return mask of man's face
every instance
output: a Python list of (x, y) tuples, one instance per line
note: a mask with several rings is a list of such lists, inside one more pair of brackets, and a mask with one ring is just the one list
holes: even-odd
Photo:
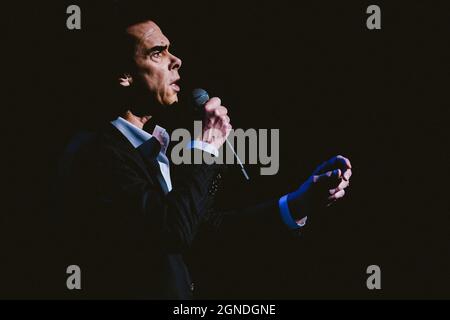
[(128, 27), (127, 32), (136, 39), (136, 47), (134, 59), (137, 70), (137, 75), (133, 75), (136, 81), (142, 82), (137, 84), (139, 87), (143, 84), (144, 89), (150, 93), (161, 105), (170, 105), (178, 101), (177, 93), (181, 90), (176, 83), (180, 78), (178, 71), (181, 66), (181, 60), (169, 52), (170, 41), (164, 35), (158, 26), (152, 20)]

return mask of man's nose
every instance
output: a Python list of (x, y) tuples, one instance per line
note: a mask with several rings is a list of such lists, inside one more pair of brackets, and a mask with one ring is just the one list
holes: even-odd
[(180, 68), (182, 63), (181, 59), (180, 59), (174, 55), (172, 53), (171, 55), (171, 60), (170, 69), (178, 69)]

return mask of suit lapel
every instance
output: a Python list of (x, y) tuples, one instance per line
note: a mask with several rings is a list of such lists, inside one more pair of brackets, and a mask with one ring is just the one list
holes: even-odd
[(107, 130), (113, 135), (115, 140), (119, 143), (121, 149), (131, 156), (134, 161), (144, 173), (149, 180), (154, 183), (155, 177), (160, 190), (164, 194), (168, 194), (168, 188), (162, 175), (157, 159), (157, 155), (159, 154), (161, 147), (159, 141), (153, 137), (144, 143), (136, 149), (120, 131), (111, 124)]
[(156, 177), (161, 188), (164, 194), (168, 194), (168, 187), (163, 176), (158, 162), (157, 157), (161, 149), (161, 146), (158, 140), (154, 137), (153, 137), (141, 145), (137, 149), (141, 155), (148, 167), (151, 173)]

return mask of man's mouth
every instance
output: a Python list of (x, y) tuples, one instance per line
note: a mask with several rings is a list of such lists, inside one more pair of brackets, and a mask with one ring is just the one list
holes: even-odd
[(170, 87), (176, 92), (179, 92), (180, 90), (180, 85), (179, 87), (178, 83), (180, 79), (176, 79), (176, 80), (170, 83)]

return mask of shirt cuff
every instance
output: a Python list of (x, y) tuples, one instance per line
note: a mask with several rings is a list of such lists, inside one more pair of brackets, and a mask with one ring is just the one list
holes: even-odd
[(192, 140), (188, 145), (188, 149), (199, 149), (205, 152), (207, 152), (217, 157), (219, 156), (219, 152), (217, 148), (214, 146), (205, 142), (196, 140)]
[(285, 195), (279, 199), (279, 206), (281, 217), (284, 223), (291, 229), (298, 229), (302, 227), (306, 224), (307, 218), (307, 216), (306, 216), (297, 222), (293, 219), (288, 206), (287, 195)]

